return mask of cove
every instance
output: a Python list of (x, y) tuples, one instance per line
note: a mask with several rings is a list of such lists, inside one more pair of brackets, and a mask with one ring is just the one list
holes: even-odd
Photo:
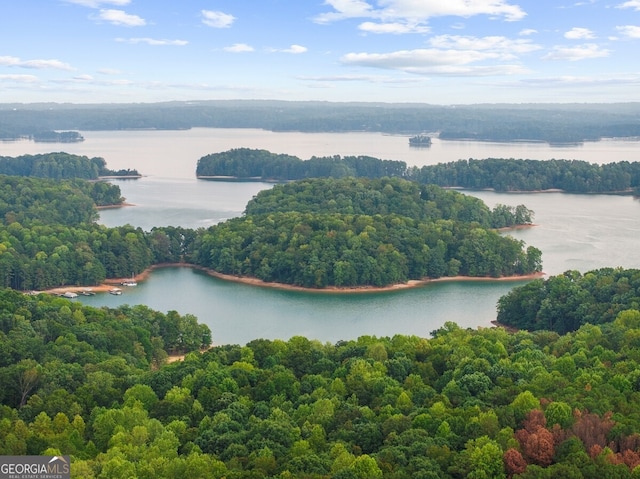
[(192, 314), (211, 328), (214, 344), (243, 344), (258, 338), (286, 340), (297, 335), (326, 342), (353, 339), (363, 335), (390, 336), (397, 334), (426, 336), (449, 320), (463, 327), (490, 326), (495, 317), (495, 298), (500, 296), (521, 282), (498, 283), (492, 282), (468, 282), (434, 283), (407, 290), (357, 294), (331, 293), (320, 294), (309, 292), (280, 290), (225, 281), (188, 267), (167, 267), (154, 270), (146, 281), (140, 282), (137, 287), (124, 288), (121, 297), (103, 293), (75, 299), (88, 305), (115, 307), (122, 304), (142, 304), (159, 311), (175, 310), (183, 314)]

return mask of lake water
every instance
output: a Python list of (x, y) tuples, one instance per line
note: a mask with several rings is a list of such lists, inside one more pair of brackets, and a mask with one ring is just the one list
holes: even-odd
[[(613, 140), (557, 148), (539, 143), (434, 142), (429, 149), (410, 149), (407, 137), (365, 133), (317, 134), (299, 133), (276, 133), (257, 130), (194, 129), (185, 131), (83, 132), (86, 141), (77, 144), (53, 145), (23, 141), (0, 143), (0, 157), (60, 151), (105, 158), (110, 169), (135, 168), (146, 176), (139, 180), (116, 180), (131, 207), (102, 211), (100, 222), (108, 226), (131, 224), (147, 230), (154, 226), (177, 225), (193, 228), (206, 227), (241, 214), (247, 201), (260, 190), (271, 187), (268, 183), (232, 183), (210, 182), (194, 179), (197, 160), (204, 155), (238, 147), (261, 148), (277, 153), (288, 153), (307, 160), (310, 156), (342, 155), (367, 155), (384, 159), (402, 160), (416, 166), (472, 158), (578, 159), (600, 164), (616, 161), (640, 161), (640, 142)], [(187, 268), (167, 268), (155, 271), (148, 280), (133, 288), (126, 288), (122, 297), (105, 294), (77, 299), (91, 305), (145, 304), (159, 311), (176, 310), (182, 314), (191, 313), (210, 326), (215, 344), (244, 343), (256, 338), (287, 339), (295, 335), (331, 342), (365, 335), (390, 336), (397, 334), (427, 335), (446, 321), (453, 321), (464, 327), (488, 326), (496, 318), (496, 301), (518, 283), (506, 282), (438, 283), (415, 289), (385, 293), (335, 294), (282, 291), (226, 282)], [(542, 250), (544, 271), (551, 276), (574, 268), (583, 272), (604, 266), (640, 267), (640, 201), (631, 197), (598, 195), (534, 194), (501, 194), (490, 192), (466, 192), (482, 199), (491, 207), (499, 203), (511, 205), (524, 204), (535, 212), (535, 227), (511, 232), (513, 236)]]

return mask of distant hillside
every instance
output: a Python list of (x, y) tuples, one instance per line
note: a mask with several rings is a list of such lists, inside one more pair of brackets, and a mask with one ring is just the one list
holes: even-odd
[(413, 135), (431, 131), (442, 139), (466, 139), (500, 141), (513, 141), (520, 140), (562, 143), (595, 140), (605, 137), (640, 137), (640, 103), (598, 104), (497, 104), (445, 106), (422, 104), (302, 102), (220, 100), (215, 101), (154, 103), (150, 104), (1, 104), (0, 109), (0, 139), (33, 138), (35, 133), (66, 130), (75, 131), (139, 129), (187, 129), (195, 127), (234, 128), (259, 128), (274, 131), (332, 132), (363, 131)]

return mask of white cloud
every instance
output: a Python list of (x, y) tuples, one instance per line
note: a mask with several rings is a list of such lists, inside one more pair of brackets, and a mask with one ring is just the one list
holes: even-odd
[(521, 36), (528, 36), (539, 33), (538, 32), (538, 31), (534, 29), (524, 29), (519, 32), (520, 37)]
[(54, 59), (49, 60), (29, 60), (22, 63), (21, 66), (25, 68), (42, 69), (53, 69), (70, 71), (74, 69), (69, 65), (65, 63)]
[(136, 15), (131, 15), (121, 10), (109, 9), (102, 9), (96, 17), (100, 20), (106, 21), (115, 25), (126, 26), (142, 26), (146, 25), (146, 21), (142, 18)]
[(30, 83), (34, 83), (40, 81), (37, 77), (33, 75), (14, 75), (8, 74), (10, 75), (0, 75), (0, 81), (7, 82)]
[(512, 59), (518, 54), (527, 53), (541, 49), (541, 46), (530, 42), (530, 40), (522, 39), (512, 40), (506, 37), (500, 36), (474, 37), (470, 36), (448, 35), (442, 35), (430, 38), (429, 42), (432, 46), (441, 49), (451, 49), (467, 51), (477, 51), (479, 50), (492, 52), (498, 54), (502, 58)]
[(610, 51), (602, 48), (595, 44), (585, 44), (580, 46), (570, 47), (557, 46), (553, 47), (551, 52), (544, 56), (543, 59), (550, 60), (577, 61), (588, 59), (605, 57), (609, 56)]
[(65, 0), (69, 3), (75, 4), (87, 7), (94, 8), (98, 8), (104, 5), (127, 6), (132, 0)]
[(16, 57), (6, 56), (1, 56), (0, 59), (0, 66), (17, 66), (21, 63), (20, 59)]
[(333, 75), (331, 76), (301, 76), (295, 77), (301, 80), (320, 83), (330, 83), (353, 82), (365, 82), (377, 84), (414, 84), (423, 82), (425, 80), (415, 77), (404, 77), (402, 78), (386, 76), (366, 75)]
[(430, 30), (427, 26), (416, 24), (412, 24), (396, 22), (383, 23), (365, 22), (360, 24), (358, 28), (363, 31), (370, 33), (402, 34), (411, 33), (426, 33)]
[(592, 31), (586, 28), (575, 27), (565, 33), (564, 37), (568, 39), (575, 40), (593, 39), (595, 36)]
[(332, 21), (350, 18), (365, 18), (376, 17), (373, 8), (365, 0), (326, 0), (325, 4), (330, 5), (336, 11), (332, 12), (329, 12), (318, 15), (315, 20), (319, 23), (327, 23)]
[(86, 74), (82, 75), (78, 75), (73, 77), (74, 80), (84, 82), (92, 82), (94, 79), (95, 78), (90, 75)]
[(295, 44), (292, 44), (289, 48), (282, 50), (282, 52), (287, 53), (295, 54), (299, 54), (307, 52), (307, 48), (303, 46)]
[(314, 20), (319, 23), (327, 23), (333, 21), (351, 18), (372, 18), (381, 20), (386, 23), (402, 20), (417, 23), (423, 22), (432, 17), (457, 16), (466, 18), (478, 15), (488, 15), (494, 17), (501, 17), (508, 21), (520, 20), (527, 15), (519, 6), (510, 4), (503, 0), (450, 0), (446, 1), (434, 0), (383, 0), (378, 2), (382, 8), (376, 8), (366, 1), (360, 0), (326, 0), (324, 3), (332, 7), (334, 11), (324, 13), (317, 16)]
[(98, 70), (98, 73), (106, 75), (117, 75), (122, 73), (120, 70), (108, 68), (103, 68)]
[(235, 44), (224, 48), (225, 51), (229, 52), (238, 53), (249, 52), (253, 52), (254, 48), (251, 46), (247, 44), (243, 43), (237, 43)]
[(40, 59), (24, 61), (16, 57), (4, 56), (0, 58), (0, 66), (6, 66), (36, 69), (53, 69), (69, 71), (75, 70), (71, 66), (56, 59), (44, 60)]
[(272, 53), (282, 53), (299, 54), (307, 52), (309, 50), (305, 47), (300, 45), (293, 44), (288, 48), (282, 49), (270, 48), (266, 50)]
[(518, 65), (471, 65), (474, 63), (489, 60), (497, 60), (501, 55), (490, 52), (431, 49), (418, 49), (414, 50), (405, 50), (382, 54), (358, 53), (351, 53), (344, 56), (341, 60), (347, 64), (404, 71), (408, 73), (462, 76), (477, 75), (502, 75), (520, 73), (524, 73), (525, 69)]
[(205, 25), (216, 28), (229, 28), (236, 18), (232, 15), (228, 14), (218, 11), (202, 10), (201, 13), (203, 17), (202, 21)]
[[(498, 36), (477, 37), (453, 35), (441, 35), (433, 37), (429, 40), (430, 48), (397, 51), (389, 53), (351, 53), (344, 56), (341, 61), (346, 64), (404, 71), (409, 73), (464, 76), (475, 75), (508, 75), (518, 73), (523, 73), (527, 70), (516, 62), (520, 54), (526, 54), (543, 48), (527, 39), (519, 39), (513, 40), (506, 37)], [(499, 64), (505, 61), (511, 62), (511, 64)]]
[(163, 46), (167, 45), (172, 46), (184, 46), (188, 44), (188, 41), (184, 40), (173, 40), (155, 39), (145, 37), (141, 38), (131, 38), (127, 39), (123, 38), (116, 38), (116, 41), (125, 43), (136, 44), (144, 43), (149, 45), (156, 46)]
[(520, 79), (519, 83), (533, 85), (540, 85), (554, 87), (598, 86), (599, 87), (611, 85), (633, 85), (640, 84), (640, 76), (636, 75), (627, 75), (623, 76), (613, 76), (609, 77), (605, 76), (588, 77), (582, 76), (565, 76), (541, 78)]
[(629, 38), (640, 39), (640, 26), (627, 25), (625, 26), (620, 26), (616, 27), (616, 30), (620, 32), (620, 34), (624, 36)]
[(632, 8), (636, 10), (640, 11), (640, 0), (630, 0), (619, 5), (615, 8)]

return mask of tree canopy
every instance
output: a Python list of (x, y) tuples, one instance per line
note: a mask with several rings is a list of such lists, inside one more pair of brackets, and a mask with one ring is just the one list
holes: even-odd
[(72, 179), (77, 178), (91, 180), (97, 179), (101, 176), (139, 176), (138, 171), (129, 169), (115, 171), (107, 168), (105, 159), (98, 157), (91, 158), (60, 152), (30, 155), (23, 155), (16, 157), (0, 157), (0, 175), (27, 176), (55, 179)]
[(431, 338), (401, 335), (390, 337), (365, 336), (331, 345), (296, 335), (286, 340), (256, 339), (245, 345), (218, 345), (167, 365), (166, 353), (208, 345), (208, 330), (191, 317), (157, 313), (143, 306), (96, 309), (60, 298), (26, 295), (0, 290), (0, 381), (0, 454), (72, 455), (72, 477), (236, 478), (301, 477), (319, 479), (328, 477), (461, 479), (471, 477), (512, 478), (598, 477), (635, 478), (640, 461), (639, 380), (636, 340), (640, 311), (623, 311), (615, 321), (597, 326), (585, 325), (573, 333), (527, 332), (508, 333), (500, 328), (463, 329), (449, 322), (433, 332)]
[(498, 301), (498, 321), (506, 325), (529, 330), (548, 330), (560, 333), (574, 331), (584, 324), (600, 324), (613, 321), (624, 310), (637, 308), (640, 303), (640, 270), (617, 268), (604, 268), (583, 273), (574, 270), (542, 280), (536, 280), (514, 289)]
[[(507, 208), (497, 208), (495, 215), (480, 200), (436, 187), (423, 187), (399, 178), (374, 180), (348, 178), (339, 180), (327, 179), (305, 180), (276, 187), (258, 194), (247, 206), (245, 215), (214, 226), (199, 235), (194, 247), (193, 260), (196, 264), (227, 274), (255, 277), (265, 281), (319, 288), (330, 286), (384, 286), (409, 280), (459, 275), (497, 277), (529, 274), (541, 270), (541, 252), (532, 246), (524, 250), (524, 243), (482, 226), (492, 224), (494, 215), (500, 223), (507, 217), (507, 224), (514, 224), (517, 216)], [(522, 206), (518, 211), (522, 222), (530, 221), (530, 212)]]
[(334, 213), (376, 215), (395, 214), (426, 222), (442, 219), (472, 223), (488, 228), (499, 228), (529, 224), (533, 221), (534, 212), (521, 205), (514, 207), (499, 204), (491, 211), (481, 199), (452, 190), (447, 190), (434, 185), (421, 185), (416, 182), (393, 177), (386, 177), (377, 179), (369, 180), (364, 178), (310, 179), (277, 185), (270, 189), (259, 192), (246, 206), (245, 213), (249, 215), (290, 211), (320, 213)]

